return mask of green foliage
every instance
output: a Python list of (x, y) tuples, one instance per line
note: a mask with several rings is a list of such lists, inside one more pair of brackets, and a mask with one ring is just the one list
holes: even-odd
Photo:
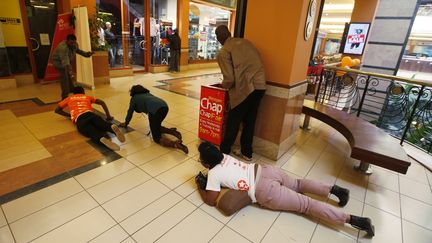
[(96, 9), (96, 13), (89, 17), (89, 27), (91, 43), (91, 47), (92, 51), (104, 51), (108, 50), (110, 46), (106, 41), (102, 41), (100, 37), (104, 35), (103, 31), (105, 28), (105, 23), (108, 22), (112, 22), (112, 17), (108, 15), (104, 14), (101, 13), (97, 7)]

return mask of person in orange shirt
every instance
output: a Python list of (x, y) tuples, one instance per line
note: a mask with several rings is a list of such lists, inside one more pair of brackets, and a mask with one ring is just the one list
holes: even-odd
[[(115, 134), (120, 142), (125, 142), (125, 136), (117, 126), (108, 122), (106, 122), (114, 119), (110, 114), (107, 106), (104, 101), (95, 98), (91, 96), (86, 96), (83, 87), (78, 86), (73, 89), (73, 95), (66, 98), (59, 102), (58, 106), (55, 110), (56, 113), (66, 117), (70, 117), (72, 121), (76, 124), (78, 131), (83, 135), (89, 138), (96, 143), (100, 143), (112, 150), (120, 150), (119, 146), (106, 137), (106, 133), (110, 132)], [(99, 115), (95, 114), (92, 105), (94, 103), (102, 106), (106, 115), (107, 121), (104, 120)], [(70, 109), (70, 114), (62, 110), (67, 107)]]

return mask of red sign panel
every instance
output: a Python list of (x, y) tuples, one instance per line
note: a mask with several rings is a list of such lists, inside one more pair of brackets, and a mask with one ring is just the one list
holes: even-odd
[(363, 34), (357, 34), (353, 35), (348, 35), (348, 43), (351, 44), (364, 43), (365, 41), (365, 35)]
[(217, 87), (211, 86), (201, 86), (200, 106), (199, 121), (199, 129), (198, 134), (200, 138), (216, 145), (220, 145), (223, 137), (223, 128), (225, 117), (226, 109), (226, 105), (228, 100), (228, 96), (226, 90)]
[(58, 45), (60, 42), (66, 39), (67, 35), (72, 34), (74, 34), (74, 29), (72, 25), (71, 26), (70, 21), (72, 14), (73, 13), (66, 13), (64, 14), (58, 15), (53, 39), (50, 52), (50, 56), (47, 67), (45, 72), (44, 81), (48, 81), (57, 80), (59, 79), (60, 75), (56, 69), (54, 67), (51, 61), (51, 58), (54, 50)]

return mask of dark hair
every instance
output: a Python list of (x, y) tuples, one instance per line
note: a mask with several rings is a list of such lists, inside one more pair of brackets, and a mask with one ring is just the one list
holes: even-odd
[(76, 86), (75, 88), (74, 86), (72, 93), (75, 94), (85, 94), (84, 88), (80, 86)]
[(199, 145), (198, 150), (200, 153), (200, 159), (206, 164), (210, 166), (210, 169), (214, 167), (220, 163), (222, 161), (224, 157), (222, 153), (216, 146), (208, 142), (204, 142)]
[(68, 36), (67, 34), (66, 40), (67, 40), (70, 41), (68, 40), (76, 41), (77, 39), (75, 35), (73, 34), (69, 34)]
[(133, 85), (130, 90), (130, 96), (132, 97), (137, 94), (145, 93), (149, 93), (150, 91), (141, 85)]

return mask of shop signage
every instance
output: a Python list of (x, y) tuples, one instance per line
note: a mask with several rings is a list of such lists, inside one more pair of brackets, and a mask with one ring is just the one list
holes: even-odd
[(203, 2), (207, 2), (215, 4), (226, 7), (233, 8), (233, 9), (236, 8), (236, 0), (202, 0)]
[(344, 54), (353, 54), (362, 55), (366, 42), (369, 28), (370, 24), (368, 23), (350, 23), (349, 26), (343, 51)]
[(221, 88), (216, 87), (212, 86), (201, 86), (200, 108), (199, 115), (199, 130), (198, 132), (199, 138), (217, 145), (221, 143), (223, 135), (223, 128), (225, 117), (226, 110), (226, 106), (228, 99), (227, 91)]
[(21, 20), (18, 18), (12, 18), (4, 17), (0, 17), (0, 22), (3, 24), (8, 24), (19, 25), (21, 24)]

